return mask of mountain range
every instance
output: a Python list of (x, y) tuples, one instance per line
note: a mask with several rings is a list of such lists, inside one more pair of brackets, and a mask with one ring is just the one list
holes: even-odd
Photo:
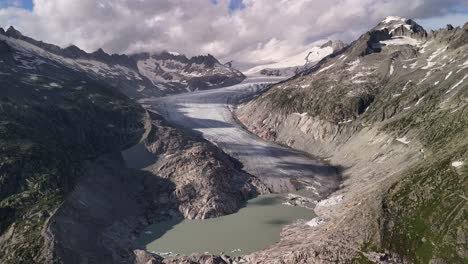
[(73, 45), (63, 48), (50, 44), (35, 40), (22, 34), (12, 26), (5, 31), (0, 28), (0, 38), (18, 50), (15, 59), (23, 64), (23, 69), (34, 72), (38, 66), (44, 63), (71, 68), (87, 74), (98, 80), (101, 80), (114, 86), (131, 98), (147, 98), (153, 96), (160, 96), (182, 92), (218, 88), (236, 84), (246, 79), (242, 73), (232, 68), (222, 64), (210, 54), (188, 58), (186, 56), (171, 52), (149, 53), (141, 53), (129, 55), (114, 54), (110, 55), (100, 49), (92, 53), (88, 53)]

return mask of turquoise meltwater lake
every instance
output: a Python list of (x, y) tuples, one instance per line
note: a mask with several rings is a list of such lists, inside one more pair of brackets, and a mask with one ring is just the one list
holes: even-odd
[(188, 255), (195, 253), (225, 254), (232, 256), (245, 255), (262, 249), (279, 241), (282, 227), (299, 219), (309, 220), (316, 217), (311, 209), (283, 204), (287, 200), (284, 195), (276, 194), (258, 196), (248, 201), (245, 207), (240, 209), (237, 213), (216, 218), (200, 220), (175, 219), (150, 226), (144, 231), (139, 241), (148, 251), (165, 255)]

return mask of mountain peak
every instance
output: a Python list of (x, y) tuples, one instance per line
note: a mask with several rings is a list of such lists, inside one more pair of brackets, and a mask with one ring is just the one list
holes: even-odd
[(213, 67), (216, 63), (220, 63), (219, 62), (215, 57), (210, 54), (206, 54), (208, 55), (203, 55), (192, 57), (190, 60), (191, 63), (200, 64), (204, 64), (209, 67)]
[(374, 30), (380, 31), (387, 30), (390, 35), (407, 36), (414, 34), (420, 34), (418, 33), (424, 34), (426, 33), (425, 29), (414, 21), (414, 20), (401, 17), (397, 16), (388, 16), (377, 25)]
[(327, 47), (331, 47), (333, 50), (333, 52), (335, 52), (342, 49), (346, 46), (341, 40), (330, 40), (319, 47), (322, 49)]
[(105, 52), (102, 48), (100, 48), (98, 49), (92, 53), (91, 54), (93, 57), (104, 60), (110, 56), (110, 55)]
[(12, 37), (19, 37), (23, 36), (22, 33), (17, 30), (12, 26), (11, 26), (7, 29), (6, 34), (7, 36)]
[(98, 48), (94, 53), (93, 51), (93, 54), (100, 55), (108, 55), (102, 48)]
[(72, 44), (70, 45), (64, 49), (63, 50), (66, 55), (73, 58), (84, 57), (87, 55), (86, 52), (85, 52), (75, 45)]
[(397, 16), (388, 16), (381, 22), (386, 23), (391, 23), (397, 21), (401, 22), (405, 22), (409, 19)]
[(65, 48), (65, 49), (74, 50), (82, 50), (80, 48), (73, 44), (70, 44), (70, 45)]

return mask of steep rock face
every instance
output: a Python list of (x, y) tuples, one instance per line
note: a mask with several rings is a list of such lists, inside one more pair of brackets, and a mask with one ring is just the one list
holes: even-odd
[(73, 190), (65, 199), (46, 223), (44, 229), (44, 245), (42, 252), (46, 263), (131, 263), (139, 257), (132, 252), (140, 246), (134, 241), (146, 226), (158, 221), (167, 219), (177, 214), (177, 200), (172, 193), (175, 187), (173, 183), (148, 172), (127, 168), (119, 152), (101, 156), (96, 159), (83, 164), (82, 171)]
[[(467, 258), (464, 234), (467, 230), (466, 211), (459, 208), (466, 196), (467, 175), (464, 166), (466, 158), (466, 109), (465, 101), (468, 79), (467, 32), (464, 28), (445, 29), (428, 33), (411, 20), (390, 17), (343, 50), (324, 59), (316, 66), (282, 83), (275, 85), (267, 92), (238, 110), (239, 119), (252, 131), (261, 136), (329, 159), (332, 164), (339, 164), (345, 168), (343, 188), (316, 209), (324, 224), (312, 227), (301, 225), (288, 226), (283, 232), (283, 239), (279, 244), (250, 256), (253, 263), (261, 263), (280, 259), (287, 263), (326, 263), (373, 257), (369, 252), (376, 250), (388, 250), (405, 261), (426, 263), (431, 260), (447, 263), (457, 263)], [(447, 215), (447, 219), (440, 219), (439, 215)]]
[[(119, 151), (137, 142), (144, 131), (143, 122), (144, 110), (138, 105), (106, 84), (94, 80), (85, 75), (65, 67), (56, 67), (46, 64), (45, 60), (14, 48), (0, 40), (0, 81), (1, 85), (0, 100), (0, 208), (1, 215), (0, 250), (0, 263), (31, 263), (44, 261), (41, 249), (44, 242), (42, 235), (44, 224), (73, 189), (79, 177), (83, 162), (109, 152)], [(29, 70), (34, 67), (38, 70), (34, 74)]]
[(209, 142), (198, 139), (194, 136), (186, 135), (170, 126), (159, 117), (153, 121), (155, 125), (144, 142), (150, 152), (159, 155), (165, 155), (163, 159), (149, 168), (149, 170), (172, 182), (176, 185), (175, 195), (179, 202), (179, 209), (186, 219), (202, 219), (224, 215), (236, 212), (246, 200), (260, 193), (268, 193), (268, 189), (258, 180), (245, 172), (240, 171), (241, 164), (228, 156)]
[(101, 49), (91, 53), (87, 53), (73, 45), (63, 49), (58, 46), (38, 41), (23, 35), (12, 26), (6, 32), (2, 29), (0, 33), (0, 38), (21, 50), (26, 54), (31, 53), (49, 59), (48, 63), (67, 67), (87, 74), (97, 80), (103, 81), (132, 98), (143, 98), (197, 90), (217, 88), (237, 84), (246, 78), (242, 73), (221, 63), (211, 55), (188, 58), (182, 55), (166, 52), (153, 54), (147, 53), (142, 53), (130, 55), (108, 54)]

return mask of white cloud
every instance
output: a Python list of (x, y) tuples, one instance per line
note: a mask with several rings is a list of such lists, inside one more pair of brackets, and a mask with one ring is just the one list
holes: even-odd
[(170, 50), (190, 55), (210, 53), (222, 59), (233, 59), (238, 62), (246, 64), (266, 63), (279, 60), (303, 50), (312, 42), (326, 38), (340, 38), (346, 41), (350, 41), (388, 15), (396, 15), (423, 19), (448, 14), (453, 7), (466, 4), (466, 0), (412, 0), (271, 0), (243, 0), (244, 9), (229, 12), (229, 0), (79, 0), (35, 0), (32, 13), (15, 7), (0, 9), (0, 26), (8, 26), (12, 24), (26, 35), (63, 46), (72, 43), (90, 52), (100, 47), (109, 52), (128, 52)]

